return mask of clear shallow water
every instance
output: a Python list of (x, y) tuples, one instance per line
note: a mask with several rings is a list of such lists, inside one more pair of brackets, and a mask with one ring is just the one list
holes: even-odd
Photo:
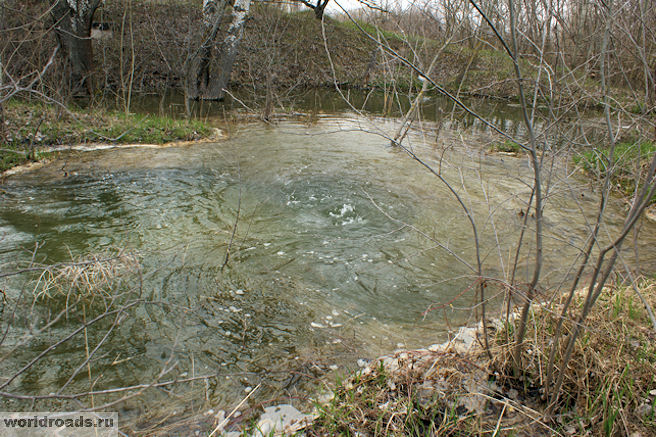
[[(447, 319), (452, 327), (472, 320), (473, 291), (466, 291), (475, 279), (474, 247), (468, 220), (446, 187), (403, 153), (388, 147), (389, 141), (363, 130), (395, 131), (394, 121), (376, 120), (373, 127), (364, 119), (324, 118), (312, 126), (288, 121), (275, 126), (245, 125), (226, 142), (167, 148), (129, 148), (73, 153), (38, 170), (11, 178), (5, 186), (0, 207), (0, 258), (4, 271), (30, 258), (35, 242), (44, 243), (36, 255), (39, 262), (51, 264), (117, 247), (137, 250), (141, 254), (144, 298), (156, 303), (137, 308), (117, 327), (92, 364), (96, 389), (147, 383), (172, 361), (179, 364), (165, 378), (218, 373), (210, 383), (184, 384), (170, 392), (151, 390), (140, 398), (121, 404), (123, 418), (199, 404), (225, 408), (242, 398), (247, 388), (263, 383), (260, 399), (268, 399), (308, 383), (337, 364), (339, 372), (354, 366), (355, 359), (393, 351), (399, 343), (416, 348), (444, 339)], [(467, 203), (478, 224), (487, 275), (507, 277), (530, 180), (530, 170), (525, 159), (483, 154), (480, 134), (463, 136), (446, 132), (438, 144), (424, 143), (422, 138), (411, 137), (411, 146), (449, 180)], [(569, 274), (568, 268), (585, 236), (586, 220), (592, 220), (596, 199), (582, 178), (566, 178), (567, 170), (556, 164), (545, 214), (546, 231), (544, 287), (555, 286)], [(23, 393), (51, 393), (84, 359), (84, 342), (79, 339), (58, 349), (13, 382), (10, 389)], [(9, 345), (28, 333), (30, 325), (48, 319), (49, 308), (37, 305), (15, 325), (0, 352), (6, 357), (0, 364), (3, 373), (12, 371), (80, 323), (79, 317), (61, 321), (45, 333), (29, 338), (28, 346), (6, 358)], [(654, 226), (643, 229), (643, 263), (653, 266)], [(1, 285), (12, 298), (18, 296), (22, 281), (13, 279)], [(90, 345), (99, 343), (107, 328), (106, 324), (88, 331)], [(86, 372), (69, 386), (71, 393), (90, 387)], [(237, 215), (239, 219), (228, 265), (221, 270)], [(611, 232), (621, 224), (618, 205), (610, 205), (615, 214), (604, 231)], [(518, 278), (530, 276), (530, 259), (522, 258)], [(447, 309), (421, 315), (431, 304), (447, 304)], [(411, 225), (429, 236), (433, 241), (412, 230)]]

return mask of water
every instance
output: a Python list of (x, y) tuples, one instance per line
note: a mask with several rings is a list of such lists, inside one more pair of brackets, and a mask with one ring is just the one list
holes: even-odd
[[(444, 340), (448, 327), (473, 321), (475, 254), (470, 223), (448, 188), (405, 154), (394, 148), (375, 131), (394, 133), (395, 121), (340, 115), (309, 124), (289, 121), (274, 125), (244, 124), (226, 142), (178, 147), (130, 148), (72, 153), (35, 171), (11, 178), (3, 187), (0, 209), (0, 260), (6, 272), (30, 260), (36, 243), (43, 243), (34, 256), (37, 263), (50, 264), (122, 248), (138, 252), (141, 270), (120, 287), (140, 285), (138, 296), (146, 302), (130, 308), (116, 327), (105, 321), (87, 329), (89, 349), (102, 342), (89, 371), (85, 369), (64, 390), (69, 393), (97, 390), (213, 374), (219, 378), (146, 390), (143, 395), (120, 404), (123, 421), (144, 415), (189, 414), (206, 407), (228, 408), (259, 383), (264, 386), (255, 399), (265, 400), (316, 386), (316, 378), (332, 371), (345, 372), (361, 357), (372, 358), (402, 346), (418, 347)], [(492, 277), (508, 277), (532, 175), (526, 159), (487, 154), (481, 147), (481, 132), (447, 132), (436, 142), (414, 134), (408, 144), (451, 183), (476, 219), (486, 274)], [(564, 164), (555, 162), (545, 214), (545, 266), (542, 287), (555, 287), (571, 274), (569, 269), (594, 215), (596, 200), (583, 177), (570, 177)], [(43, 332), (37, 332), (65, 306), (64, 300), (30, 303), (35, 276), (6, 277), (0, 285), (10, 301), (25, 300), (0, 352), (2, 374), (12, 374), (46, 347), (98, 313), (98, 305), (75, 309)], [(5, 391), (48, 394), (62, 386), (88, 354), (82, 333), (21, 374)], [(646, 224), (641, 245), (644, 268), (653, 268), (654, 226)], [(612, 235), (621, 223), (621, 207), (614, 201), (603, 235)], [(530, 278), (531, 260), (524, 251), (517, 274), (520, 281)], [(97, 395), (95, 406), (117, 397)], [(487, 292), (492, 296), (502, 292), (492, 282)], [(424, 313), (431, 305), (445, 308)], [(61, 401), (42, 401), (49, 407)], [(526, 247), (533, 245), (529, 230)], [(489, 306), (499, 309), (499, 298)], [(18, 351), (10, 346), (24, 344)]]
[[(284, 96), (277, 96), (276, 105), (271, 111), (286, 113), (322, 114), (327, 115), (356, 111), (378, 116), (401, 117), (406, 114), (414, 100), (414, 96), (401, 93), (397, 95), (390, 94), (386, 95), (380, 91), (346, 90), (341, 94), (330, 88), (311, 89), (302, 89)], [(235, 112), (245, 110), (244, 105), (256, 113), (263, 112), (262, 104), (263, 96), (256, 95), (247, 89), (239, 89), (226, 96), (225, 100), (221, 102), (205, 101), (193, 102), (187, 107), (183, 94), (174, 92), (165, 93), (159, 96), (144, 95), (133, 98), (130, 110), (138, 113), (157, 114), (176, 118), (185, 116), (188, 110), (198, 117), (228, 117)], [(448, 129), (468, 129), (489, 133), (489, 128), (475, 117), (454, 106), (453, 102), (446, 98), (438, 95), (432, 95), (423, 99), (419, 108), (422, 120), (437, 123)], [(526, 132), (520, 106), (501, 101), (462, 98), (469, 108), (512, 136), (521, 136)]]

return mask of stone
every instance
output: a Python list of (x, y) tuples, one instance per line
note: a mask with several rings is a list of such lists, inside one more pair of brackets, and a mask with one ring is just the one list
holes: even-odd
[(449, 343), (443, 343), (441, 344), (436, 344), (430, 345), (427, 349), (432, 352), (443, 352), (445, 351), (448, 344)]
[(211, 129), (211, 134), (210, 139), (215, 140), (227, 139), (227, 136), (222, 129), (216, 128)]
[(367, 366), (370, 360), (364, 359), (358, 359), (357, 362), (358, 367), (363, 368)]
[(636, 410), (636, 415), (640, 417), (646, 417), (652, 413), (653, 409), (651, 405), (650, 404), (642, 403)]
[(651, 206), (645, 210), (644, 215), (648, 220), (654, 223), (656, 223), (656, 205)]
[(470, 349), (476, 339), (476, 328), (461, 327), (456, 335), (455, 340), (461, 342), (465, 347), (466, 349)]
[(290, 404), (282, 404), (281, 405), (266, 407), (257, 424), (253, 437), (267, 437), (272, 434), (292, 434), (297, 431), (304, 428), (316, 418), (316, 415), (308, 414), (303, 414)]
[(323, 405), (327, 404), (334, 399), (335, 394), (332, 391), (327, 393), (323, 394), (318, 397), (317, 402), (322, 405)]

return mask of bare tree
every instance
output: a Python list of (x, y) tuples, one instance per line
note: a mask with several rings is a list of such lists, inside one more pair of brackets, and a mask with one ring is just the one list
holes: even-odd
[(325, 9), (329, 2), (329, 0), (316, 0), (316, 3), (313, 3), (307, 0), (297, 0), (301, 3), (310, 8), (314, 11), (315, 17), (316, 19), (321, 20), (323, 17)]
[(201, 45), (195, 58), (192, 62), (194, 64), (191, 68), (193, 71), (188, 79), (188, 97), (196, 99), (207, 93), (210, 83), (210, 65), (212, 58), (212, 51), (218, 34), (221, 28), (227, 4), (225, 0), (203, 0), (203, 6), (202, 13), (205, 32)]

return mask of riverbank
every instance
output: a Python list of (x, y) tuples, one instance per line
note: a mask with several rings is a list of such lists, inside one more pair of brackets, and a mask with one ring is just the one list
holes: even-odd
[[(562, 302), (539, 306), (532, 312), (527, 334), (524, 374), (517, 380), (509, 370), (509, 345), (507, 339), (514, 326), (512, 322), (507, 329), (499, 322), (490, 334), (493, 359), (489, 359), (483, 348), (479, 328), (461, 328), (450, 341), (416, 350), (403, 350), (374, 360), (318, 398), (314, 421), (304, 427), (304, 436), (362, 435), (377, 436), (433, 435), (492, 435), (533, 436), (544, 435), (641, 436), (654, 435), (656, 428), (656, 333), (638, 293), (653, 307), (656, 303), (656, 280), (647, 279), (636, 282), (636, 289), (622, 286), (606, 288), (588, 319), (588, 329), (576, 345), (572, 360), (566, 370), (560, 406), (552, 416), (547, 416), (541, 388), (553, 332)], [(580, 309), (584, 299), (584, 292), (575, 296), (575, 312)], [(299, 428), (299, 422), (287, 421), (287, 433)], [(258, 435), (257, 426), (253, 426), (241, 435)], [(571, 329), (572, 322), (565, 322), (565, 330)]]
[(5, 106), (5, 114), (8, 134), (4, 140), (0, 139), (0, 174), (12, 168), (49, 159), (70, 145), (87, 148), (92, 144), (99, 143), (106, 145), (149, 144), (160, 145), (173, 142), (188, 141), (199, 141), (217, 136), (217, 130), (206, 123), (197, 119), (176, 119), (168, 117), (128, 113), (94, 107), (88, 108), (73, 108), (50, 104), (11, 100)]
[[(601, 181), (610, 173), (612, 186), (615, 192), (627, 199), (633, 198), (637, 189), (641, 189), (652, 158), (656, 152), (656, 143), (643, 139), (623, 138), (615, 145), (613, 157), (613, 166), (609, 166), (610, 158), (610, 151), (608, 147), (582, 152), (574, 156), (574, 162), (578, 165), (589, 175), (596, 180)], [(653, 208), (646, 215), (650, 220), (654, 213)], [(656, 204), (656, 195), (649, 201), (652, 205)]]
[[(303, 9), (289, 12), (268, 4), (253, 4), (231, 75), (229, 89), (251, 93), (261, 100), (268, 99), (275, 104), (292, 100), (299, 89), (333, 87), (337, 83), (345, 89), (376, 89), (389, 97), (398, 94), (416, 94), (423, 87), (417, 73), (406, 67), (401, 58), (412, 60), (421, 68), (427, 68), (428, 60), (435, 58), (430, 79), (455, 95), (519, 101), (513, 61), (502, 48), (470, 38), (447, 38), (439, 32), (409, 34), (385, 19), (378, 27), (363, 18), (352, 21), (343, 15), (325, 16), (323, 22), (317, 20), (311, 10)], [(164, 94), (170, 90), (182, 91), (185, 87), (189, 56), (203, 40), (203, 26), (189, 26), (202, 21), (201, 9), (178, 0), (169, 0), (162, 2), (136, 2), (126, 7), (124, 3), (108, 2), (96, 12), (96, 21), (110, 29), (93, 40), (95, 99), (111, 101), (131, 95), (151, 93)], [(556, 80), (545, 73), (533, 62), (523, 58), (519, 62), (525, 82), (525, 91), (529, 96), (536, 92), (549, 96), (549, 102), (556, 107), (572, 104), (581, 110), (600, 107), (600, 83), (596, 71), (588, 67), (562, 71), (568, 80)], [(24, 6), (26, 12), (8, 17), (9, 41), (21, 41), (20, 45), (9, 47), (17, 60), (6, 67), (13, 78), (31, 74), (32, 58), (47, 60), (56, 48), (56, 38), (50, 37), (51, 23), (47, 5), (35, 3)], [(636, 105), (632, 93), (616, 79), (609, 90), (618, 105), (644, 110), (648, 104)], [(58, 90), (67, 81), (62, 75), (63, 70), (53, 68), (43, 76), (42, 80)], [(34, 27), (34, 32), (49, 36), (25, 42), (20, 33), (28, 23)], [(211, 70), (220, 68), (214, 59)], [(431, 29), (440, 26), (428, 21)], [(33, 16), (44, 18), (32, 23)], [(383, 50), (376, 40), (388, 48)]]

